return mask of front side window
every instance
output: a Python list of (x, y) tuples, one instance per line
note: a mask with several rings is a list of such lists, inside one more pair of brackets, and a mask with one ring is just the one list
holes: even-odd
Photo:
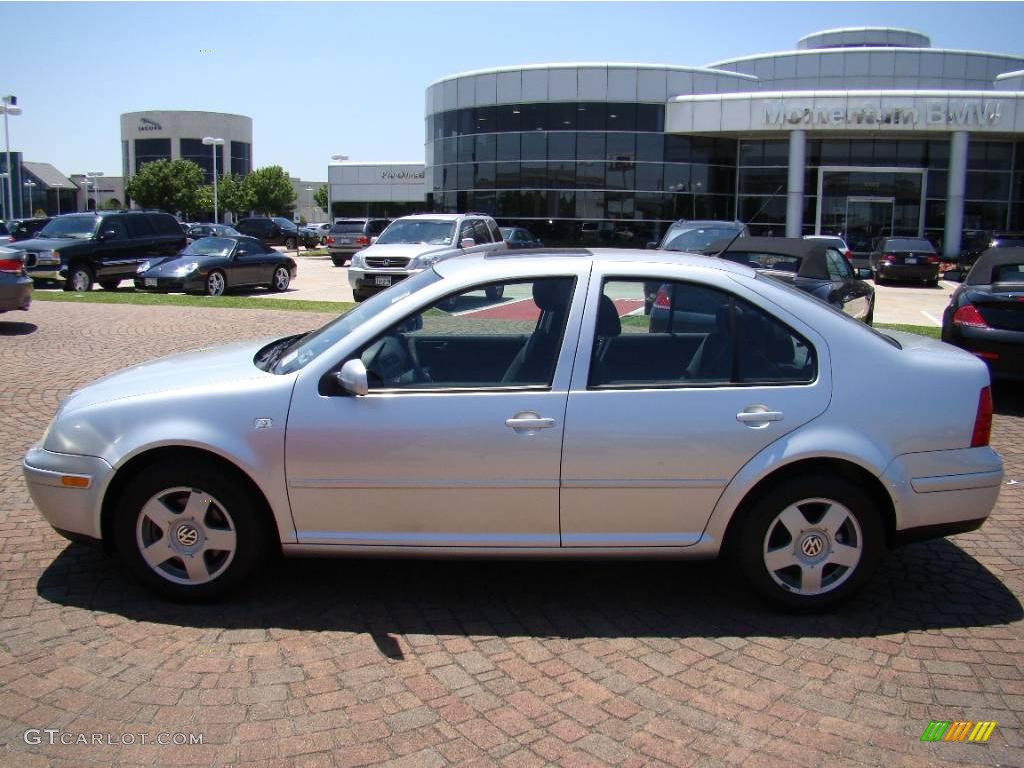
[(359, 356), (366, 367), (370, 390), (417, 389), (472, 389), (519, 387), (546, 388), (551, 386), (572, 299), (574, 279), (567, 277), (484, 284), (445, 298), (396, 324), (361, 350)]
[(387, 227), (377, 240), (377, 245), (405, 243), (451, 245), (456, 223), (450, 221), (417, 219), (415, 220), (397, 220)]
[[(600, 300), (589, 378), (589, 387), (672, 387), (810, 383), (816, 376), (816, 357), (810, 343), (779, 320), (746, 301), (720, 290), (695, 283), (652, 279), (640, 280), (606, 280)], [(645, 314), (645, 296), (651, 285), (658, 286), (649, 314)]]

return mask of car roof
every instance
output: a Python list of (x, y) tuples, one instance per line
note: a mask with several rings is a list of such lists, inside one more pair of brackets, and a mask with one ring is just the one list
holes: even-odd
[(473, 217), (488, 218), (487, 214), (467, 212), (468, 213), (427, 213), (413, 214), (400, 217), (403, 220), (432, 220), (455, 221), (467, 217)]

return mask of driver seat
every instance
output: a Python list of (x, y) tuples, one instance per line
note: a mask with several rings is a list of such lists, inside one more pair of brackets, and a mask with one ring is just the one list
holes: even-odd
[(536, 279), (532, 287), (533, 300), (541, 312), (534, 330), (526, 343), (511, 362), (502, 379), (502, 383), (515, 384), (547, 384), (551, 380), (570, 303), (573, 281), (567, 278)]

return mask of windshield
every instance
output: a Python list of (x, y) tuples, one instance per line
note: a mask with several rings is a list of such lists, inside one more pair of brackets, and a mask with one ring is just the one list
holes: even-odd
[(446, 245), (452, 244), (455, 228), (455, 222), (431, 220), (400, 220), (392, 223), (380, 236), (377, 241), (378, 245), (388, 244), (415, 243)]
[(671, 231), (667, 234), (665, 243), (661, 246), (663, 249), (693, 252), (700, 252), (704, 250), (714, 241), (724, 238), (732, 238), (741, 228), (734, 226), (721, 226), (719, 227), (704, 227), (691, 229), (676, 233)]
[(285, 351), (272, 371), (278, 374), (286, 374), (300, 369), (346, 336), (361, 324), (368, 321), (398, 301), (441, 279), (440, 275), (432, 269), (428, 269), (402, 281), (364, 301), (351, 310), (312, 333), (303, 337)]
[(91, 239), (98, 227), (101, 217), (90, 215), (70, 215), (53, 218), (39, 233), (40, 237), (82, 239)]
[(231, 253), (236, 241), (232, 239), (220, 237), (203, 237), (196, 240), (184, 249), (180, 254), (184, 256), (227, 256)]

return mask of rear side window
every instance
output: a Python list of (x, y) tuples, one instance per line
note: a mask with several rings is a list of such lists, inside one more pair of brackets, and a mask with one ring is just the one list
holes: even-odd
[(778, 254), (758, 253), (747, 253), (728, 251), (721, 257), (729, 261), (749, 266), (756, 269), (763, 269), (796, 273), (800, 269), (801, 258)]
[(486, 223), (482, 220), (476, 220), (473, 224), (473, 236), (475, 241), (479, 244), (489, 243), (493, 241), (489, 230)]
[(153, 228), (150, 224), (149, 220), (143, 215), (130, 215), (125, 218), (128, 232), (131, 237), (151, 237), (154, 233)]
[[(816, 377), (816, 356), (810, 343), (778, 319), (742, 299), (712, 287), (686, 282), (669, 282), (652, 280), (606, 280), (600, 301), (589, 378), (590, 387), (661, 387), (777, 385), (811, 383)], [(645, 299), (656, 286), (653, 306)]]

